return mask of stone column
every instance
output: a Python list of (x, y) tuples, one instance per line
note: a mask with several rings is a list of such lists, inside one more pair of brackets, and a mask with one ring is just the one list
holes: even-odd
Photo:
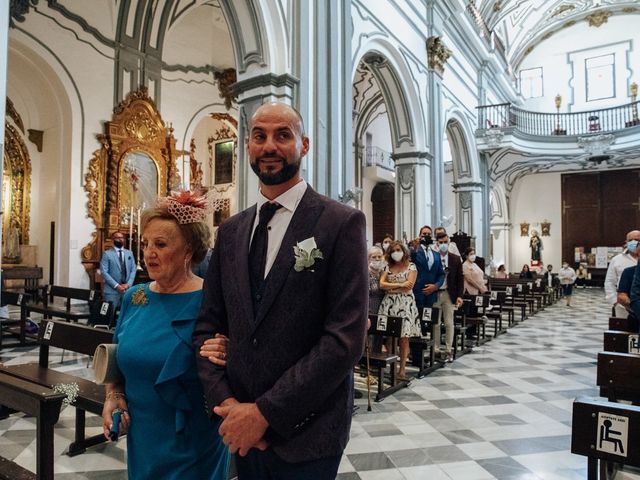
[(431, 184), (433, 160), (431, 154), (424, 152), (408, 152), (395, 154), (391, 157), (395, 160), (396, 186), (396, 237), (412, 239), (418, 235), (418, 230), (423, 224), (433, 224), (433, 198)]
[(486, 257), (487, 255), (483, 229), (483, 222), (488, 221), (485, 217), (483, 206), (483, 185), (478, 182), (469, 182), (454, 184), (454, 192), (456, 195), (456, 215), (458, 228), (474, 238), (475, 236), (475, 245), (478, 255)]
[(248, 121), (258, 107), (264, 103), (277, 101), (292, 104), (299, 80), (289, 74), (279, 75), (269, 73), (242, 80), (234, 84), (233, 89), (234, 93), (237, 97), (239, 111), (238, 136), (237, 180), (238, 196), (238, 209), (241, 211), (256, 202), (258, 190), (258, 179), (250, 168), (245, 143), (247, 136)]

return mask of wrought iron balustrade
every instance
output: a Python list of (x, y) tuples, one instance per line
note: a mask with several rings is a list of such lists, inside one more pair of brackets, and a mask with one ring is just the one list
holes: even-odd
[(611, 108), (569, 113), (545, 113), (523, 110), (508, 103), (482, 106), (478, 107), (478, 129), (505, 128), (512, 128), (516, 131), (529, 135), (540, 136), (566, 135), (572, 136), (619, 131), (631, 127), (639, 125), (638, 111), (639, 101)]
[(372, 146), (365, 148), (365, 153), (364, 166), (370, 167), (373, 166), (378, 166), (382, 168), (387, 170), (394, 171), (395, 165), (391, 157), (391, 153), (384, 150), (378, 147)]

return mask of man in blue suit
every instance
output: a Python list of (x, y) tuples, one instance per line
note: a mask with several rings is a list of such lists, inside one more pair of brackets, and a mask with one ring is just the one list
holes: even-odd
[(431, 226), (423, 226), (420, 231), (419, 244), (411, 251), (411, 258), (417, 269), (417, 278), (413, 290), (418, 309), (425, 307), (431, 307), (437, 301), (437, 293), (439, 289), (443, 284), (445, 279), (445, 274), (440, 257), (431, 247), (433, 243)]
[(120, 304), (122, 296), (127, 289), (133, 285), (136, 273), (136, 264), (133, 254), (130, 250), (124, 248), (124, 235), (117, 231), (112, 234), (113, 247), (105, 251), (101, 260), (100, 265), (101, 274), (103, 278), (103, 299), (112, 303), (114, 308), (118, 308)]

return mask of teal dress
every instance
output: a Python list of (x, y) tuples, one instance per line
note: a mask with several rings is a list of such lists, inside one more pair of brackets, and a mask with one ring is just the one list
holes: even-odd
[(132, 480), (162, 479), (191, 480), (227, 480), (230, 455), (218, 432), (219, 422), (210, 420), (205, 410), (203, 390), (197, 375), (195, 356), (191, 341), (192, 333), (202, 298), (202, 291), (173, 294), (154, 293), (146, 284), (130, 288), (124, 296), (120, 317), (114, 336), (114, 342), (118, 343), (117, 356), (118, 365), (125, 378), (125, 391), (131, 422), (127, 436), (128, 477)]

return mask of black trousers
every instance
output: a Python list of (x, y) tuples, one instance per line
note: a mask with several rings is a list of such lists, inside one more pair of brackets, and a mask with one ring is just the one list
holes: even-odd
[(236, 454), (235, 459), (239, 480), (335, 480), (342, 455), (298, 463), (288, 463), (283, 460), (270, 448), (264, 451), (253, 448), (244, 458)]

